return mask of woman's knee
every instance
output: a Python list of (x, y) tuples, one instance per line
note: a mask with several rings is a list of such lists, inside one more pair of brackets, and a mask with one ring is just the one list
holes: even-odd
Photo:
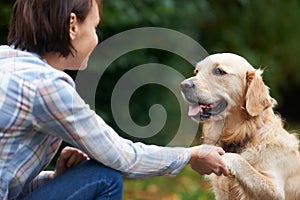
[[(103, 165), (100, 163), (92, 160), (88, 160), (72, 168), (46, 183), (27, 197), (29, 199), (92, 199), (102, 199), (100, 200), (108, 199), (121, 200), (123, 191), (123, 183), (121, 173), (113, 169)], [(48, 196), (53, 190), (57, 192), (49, 197)]]
[(123, 188), (123, 181), (122, 176), (120, 172), (95, 161), (91, 160), (92, 161), (86, 161), (89, 162), (91, 173), (92, 176), (100, 178), (99, 179), (99, 187), (105, 186), (106, 190), (106, 191), (101, 190), (110, 197), (114, 197), (114, 199), (120, 199), (122, 198)]
[(115, 195), (120, 197), (120, 199), (121, 199), (123, 192), (123, 180), (120, 172), (116, 171), (117, 170), (110, 169), (110, 172), (108, 173), (110, 178), (111, 178), (111, 189), (114, 194), (115, 192)]

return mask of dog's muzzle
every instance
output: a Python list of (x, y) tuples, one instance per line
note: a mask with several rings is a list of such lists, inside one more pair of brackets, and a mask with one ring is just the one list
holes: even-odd
[(183, 81), (180, 85), (181, 87), (181, 91), (184, 98), (190, 104), (188, 114), (192, 118), (197, 121), (203, 121), (207, 120), (212, 116), (217, 115), (224, 111), (228, 105), (226, 101), (223, 99), (213, 102), (208, 102), (201, 99), (197, 94), (196, 90), (196, 86), (193, 82), (192, 80), (188, 79)]

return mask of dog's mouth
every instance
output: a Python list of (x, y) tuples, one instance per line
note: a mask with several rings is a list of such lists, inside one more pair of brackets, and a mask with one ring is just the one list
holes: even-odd
[(203, 121), (207, 120), (212, 116), (218, 115), (219, 114), (225, 110), (227, 106), (227, 103), (224, 99), (210, 104), (201, 103), (201, 102), (194, 104), (190, 105), (189, 107), (188, 116), (189, 116), (198, 121)]

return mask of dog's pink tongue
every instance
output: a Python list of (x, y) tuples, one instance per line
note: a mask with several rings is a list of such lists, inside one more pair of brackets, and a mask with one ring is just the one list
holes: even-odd
[(202, 110), (201, 106), (197, 105), (190, 105), (189, 107), (188, 116), (193, 117), (191, 116), (195, 116)]

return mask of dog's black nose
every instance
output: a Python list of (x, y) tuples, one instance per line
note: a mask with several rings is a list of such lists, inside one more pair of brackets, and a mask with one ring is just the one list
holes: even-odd
[(187, 80), (182, 81), (180, 85), (182, 89), (186, 89), (195, 88), (195, 85), (192, 80), (187, 79)]

